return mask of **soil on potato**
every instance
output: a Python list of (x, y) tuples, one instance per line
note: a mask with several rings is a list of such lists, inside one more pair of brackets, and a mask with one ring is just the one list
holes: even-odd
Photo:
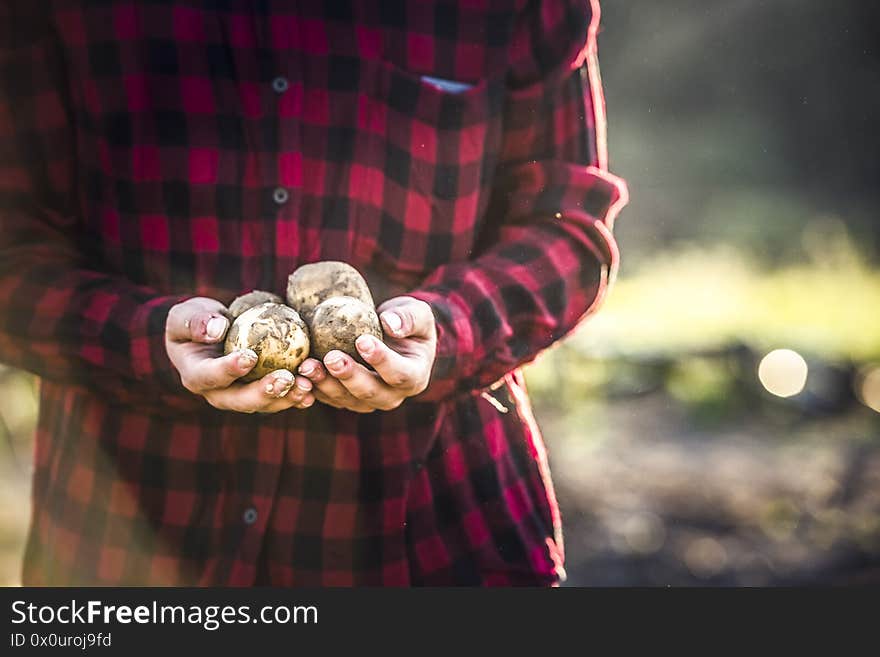
[(273, 305), (266, 308), (257, 315), (250, 327), (245, 346), (240, 344), (241, 337), (241, 325), (235, 322), (227, 334), (226, 350), (227, 354), (236, 344), (253, 350), (259, 357), (258, 363), (253, 370), (242, 378), (245, 382), (255, 380), (276, 369), (291, 369), (305, 358), (306, 347), (301, 344), (294, 349), (277, 354), (266, 353), (268, 344), (286, 345), (293, 341), (291, 334), (295, 326), (308, 337), (308, 330), (305, 323), (293, 309), (280, 305)]
[[(301, 302), (293, 304), (298, 311), (305, 317), (309, 318), (320, 303), (332, 297), (349, 296), (360, 300), (372, 308), (374, 304), (369, 288), (361, 274), (352, 268), (326, 265), (321, 267), (322, 272), (311, 275), (299, 275), (311, 283), (322, 281), (318, 287), (304, 286), (298, 278), (296, 271), (292, 276), (292, 285), (295, 291), (296, 299)], [(302, 302), (303, 296), (316, 298), (314, 305)], [(308, 289), (307, 294), (301, 290)]]
[(229, 312), (235, 319), (250, 308), (266, 303), (283, 303), (281, 297), (271, 292), (259, 290), (254, 290), (238, 297), (229, 305)]
[(378, 318), (373, 307), (361, 302), (357, 299), (345, 296), (339, 296), (327, 300), (317, 308), (310, 321), (312, 352), (315, 357), (321, 359), (331, 350), (338, 349), (348, 354), (360, 363), (365, 364), (356, 348), (355, 341), (361, 335), (370, 334), (383, 341), (383, 335)]

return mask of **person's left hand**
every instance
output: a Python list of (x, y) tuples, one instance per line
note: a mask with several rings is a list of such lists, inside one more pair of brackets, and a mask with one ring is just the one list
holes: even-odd
[(299, 373), (312, 381), (314, 398), (318, 401), (336, 407), (362, 413), (395, 409), (407, 398), (421, 393), (428, 385), (435, 357), (437, 335), (433, 312), (428, 304), (412, 297), (402, 296), (389, 299), (377, 308), (386, 337), (385, 343), (368, 335), (361, 335), (355, 343), (361, 356), (375, 371), (371, 371), (343, 352), (335, 350), (325, 355), (323, 363), (313, 358), (308, 359), (299, 367)]

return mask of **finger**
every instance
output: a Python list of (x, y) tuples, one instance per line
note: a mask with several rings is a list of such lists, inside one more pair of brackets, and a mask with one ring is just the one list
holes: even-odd
[(400, 354), (372, 336), (368, 335), (362, 335), (356, 341), (356, 345), (361, 356), (376, 372), (387, 385), (404, 390), (416, 387), (426, 378), (425, 365), (417, 356), (409, 357)]
[[(285, 398), (291, 402), (296, 407), (304, 408), (309, 406), (314, 402), (314, 398), (311, 392), (313, 387), (312, 381), (302, 376), (296, 376), (294, 384)], [(310, 403), (304, 405), (304, 401), (311, 399)]]
[(233, 385), (228, 387), (210, 391), (204, 394), (209, 403), (220, 409), (246, 413), (258, 412), (270, 407), (276, 401), (287, 396), (294, 384), (295, 376), (287, 370), (277, 370), (268, 374), (257, 381), (247, 384)]
[(296, 388), (304, 392), (308, 392), (312, 390), (313, 386), (312, 382), (306, 377), (299, 375), (295, 377), (295, 384)]
[(303, 410), (307, 409), (314, 405), (315, 401), (315, 397), (313, 393), (306, 393), (301, 400), (292, 404), (297, 408)]
[(329, 374), (321, 362), (312, 358), (308, 358), (299, 368), (300, 373), (306, 375), (312, 383), (313, 388), (316, 393), (319, 392), (325, 397), (335, 400), (335, 405), (339, 408), (344, 408), (346, 404), (356, 404), (357, 400), (351, 394), (342, 384)]
[(392, 300), (383, 304), (379, 307), (380, 319), (384, 329), (387, 334), (397, 338), (413, 337), (424, 338), (429, 338), (434, 335), (435, 327), (433, 312), (428, 304), (420, 300), (408, 298), (404, 301)]
[(324, 369), (323, 364), (319, 360), (312, 358), (308, 358), (299, 366), (298, 371), (300, 374), (310, 379), (313, 383), (317, 383), (326, 379), (328, 375)]
[(400, 392), (387, 386), (384, 381), (348, 356), (341, 351), (335, 350), (328, 353), (325, 357), (324, 362), (330, 374), (338, 380), (352, 396), (373, 407), (383, 410), (389, 410), (400, 405), (403, 398)]
[(166, 323), (166, 334), (169, 339), (176, 342), (184, 342), (189, 341), (203, 343), (215, 343), (220, 341), (224, 338), (229, 327), (229, 321), (222, 312), (222, 304), (212, 300), (205, 300), (212, 303), (199, 304), (187, 302), (174, 307), (170, 310)]
[(276, 398), (267, 402), (264, 406), (255, 412), (269, 414), (284, 411), (293, 408), (301, 410), (309, 409), (315, 402), (315, 398), (312, 392), (312, 383), (303, 377), (295, 377), (294, 384), (286, 394), (279, 392)]
[(196, 353), (187, 354), (180, 372), (182, 383), (188, 390), (200, 394), (210, 391), (227, 387), (252, 370), (259, 358), (254, 351), (248, 350), (236, 351), (224, 356), (216, 358), (205, 358), (202, 354)]
[(315, 400), (322, 403), (338, 409), (347, 410), (360, 413), (369, 413), (377, 410), (354, 398), (349, 396), (350, 401), (344, 403), (336, 399), (323, 394), (318, 389), (313, 392)]
[(275, 400), (271, 402), (262, 409), (256, 412), (263, 413), (276, 413), (291, 409), (305, 410), (313, 406), (316, 400), (312, 393), (306, 393), (299, 401), (292, 399), (292, 393), (284, 397)]
[(315, 359), (307, 359), (300, 367), (298, 371), (302, 375), (307, 377), (312, 383), (315, 390), (321, 391), (324, 395), (332, 398), (336, 398), (341, 401), (350, 396), (348, 392), (342, 384), (327, 372), (323, 364), (319, 361)]
[(313, 392), (317, 400), (335, 407), (352, 410), (362, 409), (358, 412), (364, 412), (364, 404), (350, 393), (341, 382), (327, 372), (324, 366), (319, 360), (309, 358), (299, 368), (300, 373), (309, 377), (313, 385)]

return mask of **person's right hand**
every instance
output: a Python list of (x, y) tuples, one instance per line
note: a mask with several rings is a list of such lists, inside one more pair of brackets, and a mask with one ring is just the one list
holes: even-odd
[(306, 409), (315, 402), (309, 378), (297, 376), (286, 370), (277, 370), (254, 382), (244, 383), (236, 381), (254, 367), (258, 356), (252, 350), (238, 351), (224, 356), (222, 346), (229, 324), (223, 304), (213, 299), (196, 297), (173, 306), (168, 313), (165, 330), (165, 347), (169, 358), (179, 373), (184, 387), (195, 394), (203, 396), (214, 408), (245, 413), (272, 413), (294, 408)]

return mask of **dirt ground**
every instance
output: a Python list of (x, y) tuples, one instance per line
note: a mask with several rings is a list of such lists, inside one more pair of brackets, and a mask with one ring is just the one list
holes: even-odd
[(583, 422), (545, 412), (541, 417), (564, 519), (569, 586), (601, 585), (684, 586), (714, 585), (737, 586), (880, 584), (880, 439), (876, 414), (860, 407), (833, 417), (776, 421), (758, 415), (711, 431), (692, 429), (680, 407), (661, 393), (583, 410)]

